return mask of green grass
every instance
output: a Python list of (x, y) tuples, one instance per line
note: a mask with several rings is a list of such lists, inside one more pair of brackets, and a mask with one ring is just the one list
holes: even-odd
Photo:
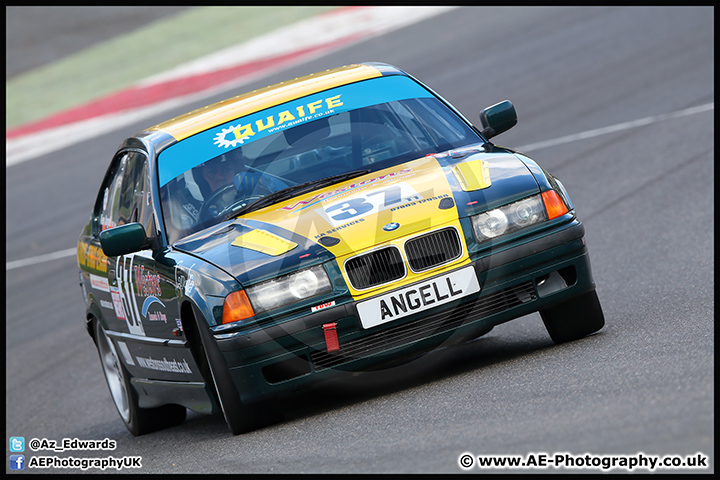
[(153, 23), (124, 35), (94, 46), (51, 64), (38, 68), (15, 77), (6, 83), (6, 129), (40, 119), (118, 91), (150, 76), (226, 47), (232, 46), (298, 21), (329, 10), (336, 7), (213, 7), (195, 8)]

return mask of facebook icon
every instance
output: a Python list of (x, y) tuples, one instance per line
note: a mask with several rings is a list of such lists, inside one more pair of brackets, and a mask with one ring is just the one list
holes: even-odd
[(10, 469), (13, 470), (24, 470), (25, 466), (25, 459), (24, 455), (11, 455), (10, 458)]

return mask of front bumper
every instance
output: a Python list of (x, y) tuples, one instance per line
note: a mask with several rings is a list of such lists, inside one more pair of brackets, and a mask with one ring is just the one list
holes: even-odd
[[(343, 304), (255, 332), (231, 335), (216, 335), (216, 340), (244, 402), (253, 402), (332, 377), (341, 371), (364, 370), (385, 362), (481, 335), (494, 326), (543, 309), (595, 288), (584, 238), (584, 228), (580, 222), (575, 219), (552, 233), (526, 243), (487, 255), (472, 262), (481, 290), (455, 301), (368, 329), (361, 328), (356, 302)], [(329, 351), (323, 327), (333, 323), (339, 343), (339, 351)]]

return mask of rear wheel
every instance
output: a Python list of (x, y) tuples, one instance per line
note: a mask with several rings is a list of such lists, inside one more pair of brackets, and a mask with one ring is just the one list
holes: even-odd
[(139, 408), (136, 394), (130, 383), (128, 373), (118, 356), (115, 347), (99, 321), (95, 321), (95, 338), (97, 347), (106, 381), (116, 408), (127, 429), (136, 436), (172, 426), (181, 423), (186, 417), (186, 409), (178, 405), (168, 405), (149, 409)]
[(596, 291), (592, 291), (582, 294), (558, 305), (540, 311), (541, 317), (552, 340), (558, 344), (582, 338), (601, 329), (604, 325), (604, 315)]

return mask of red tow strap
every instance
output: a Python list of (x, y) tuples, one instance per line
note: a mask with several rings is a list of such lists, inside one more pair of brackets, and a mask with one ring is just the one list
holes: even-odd
[(336, 329), (337, 323), (329, 323), (327, 324), (323, 324), (323, 329), (328, 353), (336, 352), (339, 351), (339, 342)]

